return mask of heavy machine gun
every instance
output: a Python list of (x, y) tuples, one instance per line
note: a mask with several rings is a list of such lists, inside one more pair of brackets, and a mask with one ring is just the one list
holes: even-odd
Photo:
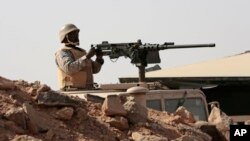
[(136, 65), (138, 67), (139, 71), (139, 81), (141, 82), (145, 82), (145, 67), (149, 64), (154, 64), (159, 63), (161, 62), (159, 52), (161, 50), (170, 49), (191, 48), (211, 47), (215, 47), (215, 43), (209, 44), (200, 44), (180, 45), (175, 45), (174, 42), (166, 42), (162, 44), (152, 44), (148, 43), (142, 44), (141, 40), (136, 41), (138, 42), (122, 43), (109, 43), (106, 41), (104, 41), (100, 44), (95, 44), (90, 47), (95, 48), (96, 52), (101, 52), (105, 56), (109, 56), (111, 60), (112, 59), (117, 59), (122, 56), (127, 57), (131, 59), (131, 63)]

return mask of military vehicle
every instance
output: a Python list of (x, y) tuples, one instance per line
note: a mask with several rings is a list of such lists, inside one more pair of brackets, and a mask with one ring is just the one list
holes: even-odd
[[(115, 84), (101, 85), (99, 89), (97, 90), (72, 91), (66, 91), (62, 93), (67, 94), (73, 96), (77, 96), (86, 100), (94, 101), (99, 102), (103, 102), (105, 98), (109, 95), (119, 95), (117, 96), (131, 95), (138, 99), (137, 103), (138, 102), (147, 107), (160, 111), (166, 111), (170, 113), (174, 113), (179, 106), (183, 106), (194, 115), (195, 120), (200, 120), (207, 121), (209, 113), (206, 98), (203, 92), (197, 89), (182, 89), (178, 90), (162, 89), (154, 89), (160, 86), (157, 84), (149, 83), (138, 86), (140, 84), (132, 83), (128, 84), (124, 83), (125, 84)], [(145, 93), (142, 96), (141, 93)]]
[(160, 50), (170, 49), (187, 48), (214, 47), (215, 47), (215, 44), (202, 44), (180, 45), (176, 45), (172, 42), (167, 42), (163, 44), (142, 44), (141, 39), (136, 42), (124, 43), (109, 43), (106, 41), (102, 42), (101, 44), (91, 45), (91, 47), (95, 48), (96, 52), (101, 52), (104, 56), (108, 56), (112, 59), (116, 59), (122, 56), (126, 58), (130, 58), (132, 64), (135, 64), (139, 71), (139, 82), (135, 83), (108, 84), (103, 84), (98, 86), (91, 90), (62, 91), (65, 94), (76, 96), (88, 100), (94, 100), (98, 102), (102, 102), (108, 95), (120, 95), (118, 96), (130, 95), (134, 96), (137, 102), (141, 103), (141, 104), (153, 109), (163, 111), (174, 112), (180, 106), (185, 106), (188, 110), (192, 112), (196, 120), (202, 120), (207, 121), (208, 117), (208, 110), (207, 105), (206, 98), (203, 92), (197, 89), (170, 90), (165, 86), (159, 82), (149, 83), (145, 82), (145, 67), (149, 64), (155, 64), (161, 62), (159, 54)]

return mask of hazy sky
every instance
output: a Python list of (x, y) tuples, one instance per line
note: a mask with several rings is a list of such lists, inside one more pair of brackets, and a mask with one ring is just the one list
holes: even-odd
[[(249, 49), (250, 45), (250, 22), (249, 18), (250, 8), (250, 0), (164, 0), (81, 0), (44, 0), (40, 1), (30, 0), (1, 0), (0, 11), (0, 66), (0, 75), (13, 80), (22, 79), (32, 82), (38, 80), (50, 86), (54, 89), (58, 89), (57, 76), (57, 71), (54, 57), (54, 53), (62, 46), (59, 42), (58, 31), (65, 23), (73, 23), (81, 29), (80, 36), (81, 47), (88, 50), (91, 44), (101, 43), (103, 41), (116, 42), (134, 42), (141, 38), (143, 43), (155, 43), (174, 42), (178, 44), (209, 43), (216, 43), (216, 48), (166, 50), (161, 52), (162, 63), (158, 64), (163, 68), (166, 68), (199, 62), (210, 59), (219, 58), (232, 55), (243, 52)], [(129, 59), (119, 58), (116, 63), (112, 63), (107, 56), (105, 59), (105, 63), (100, 73), (94, 76), (96, 82), (103, 83), (114, 83), (118, 82), (118, 77), (130, 74), (137, 73), (137, 68), (131, 64)]]

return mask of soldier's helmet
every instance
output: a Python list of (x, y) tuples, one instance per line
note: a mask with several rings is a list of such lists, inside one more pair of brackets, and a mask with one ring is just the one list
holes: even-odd
[(60, 29), (59, 34), (60, 42), (62, 43), (65, 38), (67, 34), (73, 31), (78, 31), (79, 33), (80, 29), (78, 28), (73, 24), (67, 24), (65, 25)]

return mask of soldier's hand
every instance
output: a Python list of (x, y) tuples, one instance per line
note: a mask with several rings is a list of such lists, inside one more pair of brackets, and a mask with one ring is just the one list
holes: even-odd
[(93, 48), (91, 48), (88, 52), (86, 56), (86, 58), (90, 59), (91, 58), (96, 54), (95, 49)]
[(97, 50), (99, 49), (95, 50), (96, 52), (96, 57), (98, 58), (102, 58), (103, 57), (103, 53), (102, 50)]
[(102, 65), (104, 64), (104, 60), (101, 56), (101, 58), (98, 58), (97, 56), (96, 61), (97, 62)]
[(96, 61), (102, 65), (104, 64), (103, 53), (101, 50), (96, 50)]

